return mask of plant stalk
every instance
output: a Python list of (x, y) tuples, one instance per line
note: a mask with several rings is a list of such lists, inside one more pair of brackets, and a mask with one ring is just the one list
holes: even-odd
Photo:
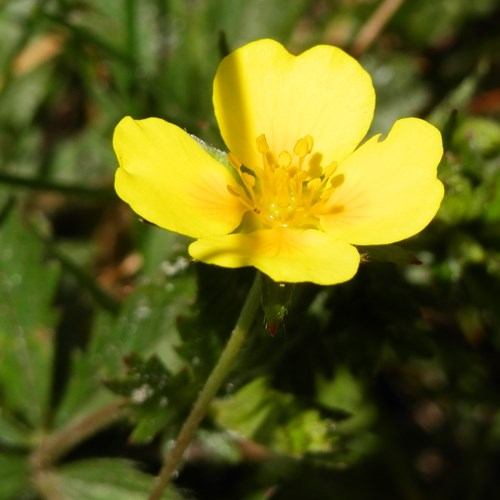
[(181, 429), (174, 446), (168, 455), (155, 481), (148, 500), (160, 500), (173, 475), (178, 468), (186, 449), (194, 437), (200, 423), (205, 416), (212, 401), (231, 370), (234, 362), (242, 347), (247, 337), (260, 303), (260, 274), (258, 274), (249, 292), (238, 319), (229, 339), (216, 364), (209, 376)]
[(118, 397), (105, 406), (100, 408), (96, 411), (75, 421), (70, 422), (67, 426), (47, 437), (33, 452), (30, 457), (30, 463), (33, 470), (36, 473), (50, 467), (55, 463), (68, 451), (72, 449), (81, 442), (123, 417), (124, 413), (122, 411), (128, 400), (122, 397)]

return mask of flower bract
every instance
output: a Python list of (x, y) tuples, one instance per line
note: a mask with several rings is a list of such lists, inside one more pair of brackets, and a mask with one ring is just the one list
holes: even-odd
[(266, 39), (253, 42), (234, 51), (221, 61), (214, 80), (213, 101), (216, 119), (228, 150), (227, 161), (220, 161), (206, 151), (197, 140), (175, 125), (157, 118), (138, 120), (126, 117), (117, 125), (114, 136), (114, 146), (119, 162), (115, 182), (116, 192), (140, 215), (158, 226), (195, 238), (189, 249), (190, 255), (197, 260), (230, 268), (254, 266), (278, 282), (312, 282), (325, 285), (343, 282), (354, 277), (361, 259), (355, 245), (375, 245), (393, 243), (418, 233), (432, 220), (440, 205), (444, 190), (436, 174), (442, 154), (441, 134), (434, 126), (416, 117), (397, 120), (385, 138), (377, 135), (363, 142), (373, 118), (375, 95), (370, 76), (355, 59), (336, 47), (318, 45), (295, 57), (276, 41)]

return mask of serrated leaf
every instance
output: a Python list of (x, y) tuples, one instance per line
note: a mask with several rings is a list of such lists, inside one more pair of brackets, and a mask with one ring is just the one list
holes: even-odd
[(129, 442), (135, 444), (142, 444), (149, 443), (168, 426), (173, 417), (172, 413), (169, 409), (164, 407), (159, 409), (159, 411), (149, 411), (148, 413), (142, 412), (141, 418), (136, 417), (137, 423), (129, 437)]
[(22, 415), (25, 420), (35, 427), (40, 427), (43, 422), (50, 391), (53, 349), (52, 345), (54, 316), (51, 306), (60, 269), (53, 262), (44, 262), (44, 244), (25, 227), (14, 212), (1, 228), (0, 263), (0, 295), (2, 299), (0, 303), (0, 392), (3, 406)]
[(339, 409), (350, 416), (356, 414), (363, 405), (364, 398), (364, 394), (361, 386), (354, 376), (345, 369), (338, 369), (334, 377), (330, 380), (321, 379), (319, 382), (318, 398), (322, 405), (335, 409)]
[(177, 418), (182, 417), (184, 408), (191, 404), (191, 390), (185, 390), (187, 383), (184, 372), (172, 377), (162, 363), (155, 355), (146, 360), (135, 354), (129, 356), (126, 360), (128, 372), (124, 377), (109, 379), (105, 381), (108, 388), (117, 394), (127, 397), (130, 401), (130, 408), (132, 412), (132, 418), (136, 424), (135, 428), (130, 437), (131, 441), (137, 443), (143, 443), (151, 441), (159, 432)]
[[(101, 315), (98, 320), (90, 351), (99, 367), (102, 377), (110, 377), (123, 372), (123, 359), (131, 353), (147, 355), (154, 352), (170, 366), (170, 361), (176, 361), (169, 357), (174, 352), (172, 346), (179, 342), (176, 325), (177, 319), (181, 313), (190, 303), (194, 290), (194, 278), (188, 272), (182, 275), (167, 277), (155, 283), (144, 284), (127, 297), (120, 314), (117, 318), (107, 315)], [(180, 366), (177, 361), (174, 370)]]
[(336, 439), (343, 442), (341, 460), (346, 463), (352, 463), (364, 457), (371, 452), (376, 444), (376, 437), (370, 431), (376, 416), (376, 411), (372, 404), (367, 398), (362, 384), (346, 369), (342, 367), (337, 369), (334, 377), (329, 380), (322, 378), (318, 380), (318, 401), (323, 407), (330, 408), (333, 412), (343, 414), (335, 423), (335, 434)]
[(148, 360), (144, 360), (136, 354), (132, 354), (124, 360), (126, 364), (128, 371), (127, 375), (122, 378), (114, 378), (105, 380), (106, 385), (116, 393), (124, 396), (130, 399), (132, 404), (143, 406), (153, 403), (164, 397), (164, 392), (169, 382), (170, 377), (168, 372), (156, 356), (152, 356)]
[(172, 374), (178, 372), (182, 362), (175, 352), (175, 347), (180, 341), (177, 330), (177, 319), (189, 305), (194, 293), (194, 278), (190, 272), (183, 270), (174, 276), (160, 276), (156, 281), (140, 286), (126, 298), (121, 310), (117, 317), (102, 311), (97, 317), (90, 344), (85, 352), (81, 352), (75, 359), (72, 372), (66, 395), (59, 409), (60, 424), (68, 419), (72, 414), (88, 406), (95, 396), (102, 399), (104, 393), (100, 390), (104, 379), (118, 378), (126, 375), (125, 359), (131, 354), (145, 356), (155, 352)]
[(331, 420), (322, 416), (318, 408), (301, 408), (299, 402), (291, 395), (271, 389), (266, 378), (261, 377), (244, 386), (233, 395), (213, 403), (214, 415), (218, 423), (246, 438), (257, 441), (281, 453), (296, 455), (302, 455), (308, 453), (323, 453), (332, 451), (331, 426)]
[(277, 413), (284, 404), (291, 403), (292, 397), (284, 394), (280, 394), (270, 389), (266, 378), (260, 377), (239, 389), (236, 393), (226, 398), (215, 401), (212, 406), (216, 420), (229, 430), (234, 431), (249, 439), (255, 439), (262, 442), (267, 440), (272, 429), (272, 422), (277, 420)]
[(318, 410), (311, 409), (301, 412), (299, 412), (283, 425), (277, 428), (274, 440), (274, 448), (280, 451), (295, 455), (299, 455), (319, 453), (327, 453), (332, 451), (332, 438), (331, 440), (332, 427), (331, 423), (323, 418)]

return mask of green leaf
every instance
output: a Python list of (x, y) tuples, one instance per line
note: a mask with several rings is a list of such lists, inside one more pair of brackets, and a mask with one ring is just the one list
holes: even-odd
[[(89, 405), (101, 404), (106, 395), (101, 389), (103, 380), (125, 376), (127, 372), (125, 360), (132, 354), (148, 357), (154, 352), (160, 359), (170, 374), (176, 373), (185, 365), (174, 349), (181, 342), (177, 330), (177, 320), (190, 306), (195, 289), (194, 275), (187, 266), (187, 259), (179, 260), (177, 246), (166, 247), (170, 255), (163, 253), (163, 262), (158, 257), (157, 237), (152, 237), (144, 251), (150, 256), (149, 260), (154, 257), (156, 265), (149, 263), (145, 266), (145, 272), (150, 276), (144, 276), (140, 285), (126, 297), (118, 315), (113, 315), (102, 311), (98, 313), (88, 348), (75, 356), (71, 376), (65, 397), (59, 409), (58, 419), (59, 425), (81, 410), (85, 411)], [(161, 236), (160, 242), (167, 233), (154, 228), (151, 232)]]
[(276, 435), (274, 439), (274, 448), (288, 453), (294, 455), (300, 455), (320, 453), (328, 453), (333, 450), (332, 429), (332, 422), (324, 419), (318, 410), (310, 409), (296, 414), (286, 422), (286, 425), (279, 426), (276, 431)]
[(30, 441), (29, 429), (26, 428), (26, 425), (18, 421), (16, 417), (7, 413), (6, 409), (0, 409), (0, 444), (10, 446), (26, 446)]
[(477, 154), (486, 156), (491, 155), (498, 155), (500, 148), (500, 124), (496, 121), (488, 118), (480, 117), (465, 117), (457, 128), (454, 140), (460, 143), (465, 143)]
[(210, 458), (210, 462), (221, 462), (237, 464), (241, 459), (241, 448), (238, 443), (230, 433), (222, 431), (217, 431), (202, 429), (198, 429), (196, 440), (205, 451)]
[[(126, 360), (128, 371), (127, 376), (106, 380), (107, 387), (114, 392), (130, 399), (133, 418), (137, 424), (130, 438), (134, 442), (149, 442), (164, 428), (178, 416), (183, 414), (183, 408), (189, 405), (191, 401), (186, 401), (185, 395), (186, 391), (181, 390), (188, 382), (183, 373), (176, 377), (172, 377), (158, 358), (153, 356), (146, 360), (135, 354), (129, 356)], [(188, 396), (192, 391), (187, 391)]]
[[(54, 497), (70, 500), (145, 500), (153, 485), (153, 478), (134, 468), (132, 463), (126, 460), (118, 459), (94, 459), (71, 463), (53, 472), (47, 472), (44, 481), (54, 493)], [(165, 500), (174, 500), (182, 498), (171, 488), (160, 497)]]
[(44, 252), (43, 243), (23, 224), (14, 212), (6, 221), (1, 230), (2, 240), (0, 250), (0, 295), (2, 299), (0, 306), (0, 392), (3, 406), (11, 411), (21, 414), (25, 420), (35, 427), (43, 426), (51, 386), (53, 326), (54, 316), (51, 306), (59, 274), (59, 268), (52, 262), (44, 262)]
[(318, 401), (323, 407), (331, 409), (333, 412), (343, 414), (335, 423), (335, 438), (342, 453), (338, 455), (337, 460), (351, 464), (360, 460), (372, 453), (377, 444), (377, 437), (371, 432), (377, 413), (367, 396), (363, 386), (345, 367), (339, 367), (333, 378), (329, 379), (320, 378), (318, 382)]
[(332, 451), (331, 427), (332, 421), (321, 414), (319, 408), (302, 408), (292, 395), (271, 389), (266, 378), (261, 377), (244, 386), (233, 395), (222, 400), (218, 400), (212, 405), (217, 422), (230, 430), (234, 431), (248, 439), (255, 440), (281, 453), (296, 455), (303, 455), (307, 453), (324, 453)]
[(366, 410), (366, 402), (363, 388), (357, 379), (348, 371), (344, 368), (339, 368), (334, 376), (331, 380), (321, 379), (319, 382), (318, 395), (318, 399), (321, 404), (326, 407), (344, 412), (346, 416), (350, 417), (366, 413), (368, 416), (362, 421), (370, 420), (371, 412)]
[(231, 431), (235, 431), (247, 438), (262, 441), (267, 441), (273, 426), (272, 422), (276, 420), (281, 406), (291, 403), (293, 397), (270, 390), (267, 379), (261, 376), (239, 389), (235, 394), (224, 399), (215, 401), (212, 406), (214, 411), (214, 415), (217, 421)]
[(29, 470), (28, 463), (25, 456), (4, 453), (0, 453), (0, 498), (5, 499), (9, 499), (32, 498), (29, 494), (30, 486)]
[[(172, 374), (182, 368), (183, 364), (175, 352), (175, 348), (180, 342), (177, 326), (178, 317), (189, 310), (196, 290), (196, 282), (193, 270), (185, 256), (185, 247), (176, 235), (156, 228), (150, 228), (149, 237), (143, 251), (148, 257), (148, 263), (145, 267), (145, 274), (138, 281), (137, 288), (126, 297), (119, 315), (100, 314), (97, 319), (89, 351), (90, 356), (94, 358), (95, 368), (99, 370), (101, 378), (108, 378), (124, 373), (124, 358), (133, 353), (147, 356), (153, 353), (157, 354)], [(163, 243), (163, 251), (160, 258), (157, 242)]]

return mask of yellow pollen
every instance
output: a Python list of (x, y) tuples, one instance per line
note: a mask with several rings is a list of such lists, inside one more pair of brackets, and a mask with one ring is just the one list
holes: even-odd
[(254, 178), (251, 174), (244, 172), (241, 175), (242, 179), (244, 180), (245, 186), (253, 188), (255, 185), (255, 176)]
[(292, 161), (292, 156), (287, 151), (283, 151), (279, 154), (278, 159), (278, 166), (281, 168), (287, 168), (291, 165)]
[(336, 188), (340, 186), (344, 181), (344, 175), (342, 174), (341, 174), (333, 176), (330, 180), (330, 186), (334, 188)]
[(313, 141), (312, 136), (308, 135), (298, 140), (294, 148), (294, 154), (300, 158), (304, 157), (309, 154), (312, 150), (313, 145)]
[(286, 150), (273, 152), (265, 135), (261, 133), (256, 140), (257, 151), (261, 154), (261, 163), (257, 165), (243, 165), (233, 153), (228, 153), (228, 160), (238, 173), (241, 189), (228, 188), (232, 194), (241, 198), (243, 202), (260, 220), (264, 227), (292, 227), (297, 228), (318, 227), (317, 208), (329, 198), (333, 192), (343, 181), (343, 175), (333, 175), (337, 167), (335, 161), (323, 168), (320, 163), (322, 155), (317, 152), (312, 155), (314, 144), (312, 136), (307, 135), (297, 140), (292, 153)]
[(314, 191), (318, 190), (321, 186), (321, 182), (320, 178), (315, 178), (307, 182), (307, 189), (310, 191)]

